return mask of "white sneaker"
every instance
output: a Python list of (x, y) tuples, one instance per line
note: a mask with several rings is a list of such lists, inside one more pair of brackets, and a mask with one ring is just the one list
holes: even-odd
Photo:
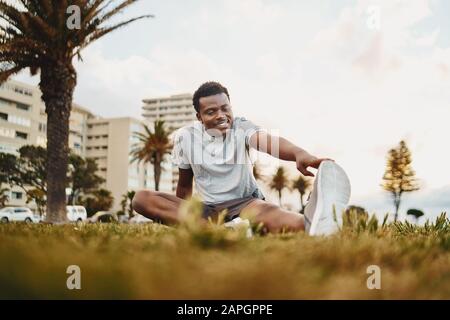
[(246, 228), (246, 236), (247, 238), (251, 238), (253, 237), (253, 233), (251, 228), (250, 221), (247, 219), (243, 219), (239, 217), (237, 217), (232, 220), (224, 224), (225, 227), (235, 229), (242, 228)]
[(314, 188), (310, 196), (310, 199), (305, 208), (305, 231), (310, 235), (329, 235), (339, 230), (339, 226), (342, 226), (342, 214), (347, 206), (350, 196), (351, 191), (350, 182), (344, 170), (333, 161), (323, 161), (319, 166), (316, 178), (314, 184)]

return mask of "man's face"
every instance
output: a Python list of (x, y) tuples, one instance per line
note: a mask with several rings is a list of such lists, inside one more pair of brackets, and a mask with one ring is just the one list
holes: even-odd
[(228, 98), (225, 93), (221, 93), (215, 95), (199, 98), (199, 111), (197, 115), (198, 120), (202, 122), (206, 130), (221, 133), (223, 136), (229, 128), (230, 129), (233, 122), (233, 115), (231, 106)]

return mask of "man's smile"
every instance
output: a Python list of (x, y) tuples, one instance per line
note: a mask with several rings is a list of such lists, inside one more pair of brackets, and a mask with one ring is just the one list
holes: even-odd
[(229, 128), (230, 122), (228, 119), (224, 119), (216, 123), (216, 127), (220, 129), (225, 129)]

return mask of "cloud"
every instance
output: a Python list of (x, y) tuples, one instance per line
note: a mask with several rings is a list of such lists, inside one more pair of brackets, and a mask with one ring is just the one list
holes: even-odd
[(432, 46), (435, 44), (440, 32), (440, 30), (439, 28), (427, 35), (421, 37), (417, 37), (414, 41), (415, 45), (420, 46)]
[(134, 117), (140, 116), (141, 101), (145, 98), (162, 95), (171, 94), (175, 92), (192, 92), (194, 88), (206, 79), (216, 79), (227, 76), (228, 71), (216, 63), (209, 57), (194, 48), (183, 52), (162, 47), (156, 47), (146, 56), (135, 55), (121, 59), (106, 57), (99, 47), (94, 47), (87, 50), (84, 55), (84, 61), (78, 65), (79, 79), (76, 94), (76, 101), (90, 108), (95, 112), (104, 116), (130, 115), (130, 110)]

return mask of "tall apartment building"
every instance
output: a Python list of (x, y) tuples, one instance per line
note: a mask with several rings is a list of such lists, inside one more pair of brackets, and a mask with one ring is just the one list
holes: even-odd
[[(36, 87), (12, 80), (0, 85), (0, 152), (12, 153), (17, 154), (17, 151), (21, 146), (29, 144), (46, 146), (46, 121), (45, 106), (41, 99), (41, 91)], [(78, 105), (73, 104), (70, 118), (69, 147), (76, 153), (80, 155), (84, 155), (83, 143), (86, 138), (86, 127), (87, 119), (95, 117), (90, 111)]]
[[(45, 106), (41, 99), (41, 92), (37, 87), (29, 85), (16, 81), (11, 80), (0, 85), (0, 152), (18, 154), (18, 150), (24, 145), (37, 145), (45, 147), (47, 142), (46, 135), (46, 121)], [(75, 153), (84, 156), (84, 142), (86, 138), (86, 127), (87, 119), (94, 116), (87, 110), (80, 106), (74, 104), (72, 110), (70, 121), (69, 146)], [(10, 205), (22, 206), (26, 204), (26, 197), (24, 192), (20, 188), (14, 187), (10, 194)]]
[[(135, 141), (131, 132), (142, 130), (141, 121), (130, 118), (120, 118), (104, 119), (97, 117), (87, 109), (73, 103), (69, 124), (69, 147), (77, 154), (83, 157), (96, 158), (99, 169), (98, 174), (107, 180), (103, 186), (111, 191), (114, 197), (113, 210), (119, 210), (122, 195), (128, 191), (152, 186), (152, 172), (147, 175), (148, 171), (142, 165), (130, 164), (129, 153), (131, 146)], [(12, 80), (0, 85), (0, 152), (18, 154), (17, 150), (24, 145), (37, 145), (46, 146), (46, 121), (45, 106), (41, 99), (41, 91), (36, 87)], [(26, 205), (26, 196), (21, 188), (15, 188), (11, 191), (9, 205), (20, 206)]]
[[(167, 128), (170, 130), (175, 130), (186, 125), (192, 124), (195, 121), (197, 121), (195, 109), (192, 104), (192, 95), (187, 93), (164, 97), (160, 97), (143, 100), (142, 114), (146, 124), (153, 128), (153, 125), (156, 120), (164, 120)], [(178, 179), (178, 169), (171, 164), (170, 159), (168, 159), (164, 164), (164, 169), (161, 179), (160, 190), (167, 192), (175, 192)], [(149, 170), (153, 170), (151, 165)]]
[(135, 132), (142, 132), (142, 122), (136, 119), (127, 117), (123, 118), (115, 118), (107, 119), (101, 118), (89, 119), (87, 123), (88, 132), (86, 146), (86, 157), (95, 159), (99, 168), (98, 174), (106, 180), (103, 187), (111, 191), (114, 198), (113, 210), (116, 211), (120, 209), (120, 203), (123, 195), (128, 191), (146, 188), (150, 181), (147, 171), (143, 164), (131, 163), (131, 158), (129, 154), (133, 146), (137, 141), (133, 134)]
[(187, 93), (183, 94), (180, 94), (163, 97), (147, 99), (143, 100), (142, 114), (145, 120), (148, 124), (152, 124), (156, 120), (164, 120), (168, 129), (177, 129), (183, 126), (191, 124), (192, 122), (196, 120), (195, 111), (192, 104), (192, 95)]
[(72, 106), (71, 114), (69, 120), (69, 146), (73, 152), (83, 157), (87, 156), (86, 155), (86, 144), (88, 132), (88, 128), (87, 124), (89, 119), (94, 119), (95, 115), (90, 112), (89, 110), (74, 103)]
[(44, 106), (40, 99), (39, 91), (35, 87), (18, 83), (14, 81), (10, 81), (0, 85), (0, 152), (16, 153), (19, 148), (26, 144), (36, 144), (40, 145), (45, 144), (46, 126), (42, 126), (43, 118), (42, 114)]

